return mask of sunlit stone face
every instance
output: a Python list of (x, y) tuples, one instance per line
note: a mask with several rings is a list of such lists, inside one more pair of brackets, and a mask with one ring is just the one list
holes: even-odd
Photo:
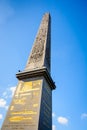
[(18, 85), (15, 93), (11, 104), (8, 111), (7, 116), (5, 120), (4, 125), (2, 129), (3, 130), (27, 130), (25, 129), (31, 130), (32, 127), (32, 130), (36, 130), (38, 126), (39, 115), (40, 103), (41, 95), (42, 85), (42, 81), (40, 78), (40, 80), (24, 81), (19, 81), (19, 84)]

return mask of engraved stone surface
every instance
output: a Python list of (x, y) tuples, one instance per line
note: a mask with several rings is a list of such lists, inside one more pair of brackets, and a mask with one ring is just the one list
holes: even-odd
[(40, 67), (46, 66), (49, 72), (50, 70), (50, 16), (47, 12), (43, 17), (41, 24), (39, 28), (39, 30), (36, 37), (32, 50), (30, 54), (30, 56), (27, 63), (25, 70), (29, 70), (37, 68), (42, 68)]

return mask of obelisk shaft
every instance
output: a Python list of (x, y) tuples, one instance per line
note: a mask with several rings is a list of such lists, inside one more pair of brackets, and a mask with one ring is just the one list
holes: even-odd
[(44, 65), (48, 70), (50, 73), (50, 51), (51, 53), (50, 48), (51, 41), (50, 38), (50, 19), (51, 21), (50, 16), (50, 14), (48, 13), (46, 13), (43, 17), (42, 21), (40, 25), (39, 30), (37, 34), (36, 39), (35, 39), (33, 47), (31, 51), (30, 56), (27, 62), (27, 64), (25, 70), (30, 70), (40, 68), (42, 68)]

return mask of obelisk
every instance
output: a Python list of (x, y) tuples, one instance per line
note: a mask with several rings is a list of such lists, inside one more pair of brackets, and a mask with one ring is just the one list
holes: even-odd
[(43, 16), (41, 23), (36, 37), (34, 43), (29, 57), (25, 68), (24, 71), (17, 73), (16, 76), (18, 79), (18, 84), (11, 103), (7, 113), (6, 117), (2, 126), (1, 130), (52, 130), (52, 90), (56, 88), (56, 87), (51, 77), (50, 70), (51, 66), (50, 68), (51, 55), (50, 57), (51, 49), (51, 20), (50, 15), (51, 14), (47, 13)]

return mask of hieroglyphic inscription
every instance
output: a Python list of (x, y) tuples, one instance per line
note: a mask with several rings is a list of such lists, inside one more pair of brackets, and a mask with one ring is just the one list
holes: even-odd
[[(49, 52), (50, 48), (49, 50), (45, 49), (50, 47), (50, 30), (49, 32), (50, 28), (50, 21), (49, 14), (45, 14), (40, 25), (40, 27), (34, 43), (30, 56), (28, 60), (27, 65), (25, 69), (29, 69), (33, 68), (42, 67), (44, 64), (48, 66), (46, 67), (48, 68), (50, 63), (48, 63), (49, 62), (50, 60), (49, 61), (50, 55), (50, 50)], [(48, 55), (48, 56), (45, 55), (46, 51)], [(45, 61), (46, 58), (46, 62), (47, 60), (48, 62), (44, 63)]]
[(29, 62), (29, 64), (33, 62), (35, 62), (36, 64), (36, 62), (41, 60), (43, 54), (45, 41), (47, 37), (48, 25), (48, 15), (45, 15), (45, 17), (43, 17), (40, 27), (39, 31), (34, 44), (30, 57)]

